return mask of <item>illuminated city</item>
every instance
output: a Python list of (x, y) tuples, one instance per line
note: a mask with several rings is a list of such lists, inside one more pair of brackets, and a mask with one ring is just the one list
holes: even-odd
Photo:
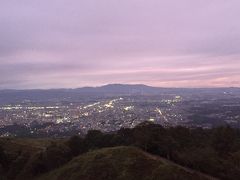
[[(25, 100), (20, 103), (2, 104), (0, 108), (0, 116), (1, 136), (16, 136), (19, 134), (13, 132), (17, 129), (24, 127), (26, 131), (21, 130), (20, 133), (26, 133), (31, 136), (64, 136), (72, 133), (85, 134), (89, 130), (94, 129), (106, 132), (110, 132), (118, 130), (122, 128), (132, 128), (142, 122), (147, 121), (159, 124), (165, 127), (178, 126), (210, 128), (220, 125), (227, 124), (236, 127), (240, 127), (240, 93), (238, 89), (229, 89), (229, 93), (220, 89), (217, 93), (213, 90), (211, 91), (207, 90), (190, 90), (187, 93), (180, 89), (173, 90), (167, 90), (160, 94), (148, 93), (150, 94), (128, 94), (105, 96), (99, 98), (89, 95), (78, 99), (67, 101), (60, 98), (56, 101), (38, 101)], [(216, 95), (212, 96), (212, 91), (214, 91)]]

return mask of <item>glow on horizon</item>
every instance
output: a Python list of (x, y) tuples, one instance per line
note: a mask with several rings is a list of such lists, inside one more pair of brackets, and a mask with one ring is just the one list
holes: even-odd
[(198, 1), (184, 0), (180, 1), (174, 0), (126, 0), (116, 1), (106, 0), (100, 1), (96, 0), (84, 1), (73, 0), (70, 2), (66, 0), (39, 1), (23, 0), (0, 1), (0, 89), (29, 89), (74, 88), (88, 86), (100, 86), (106, 84), (143, 84), (160, 87), (240, 87), (240, 23), (238, 22), (240, 1), (236, 0), (229, 1), (221, 0), (204, 0)]

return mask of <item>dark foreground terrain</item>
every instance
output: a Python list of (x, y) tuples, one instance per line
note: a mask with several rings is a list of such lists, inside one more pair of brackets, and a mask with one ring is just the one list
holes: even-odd
[(142, 180), (170, 180), (179, 179), (187, 180), (221, 179), (232, 180), (239, 179), (240, 175), (240, 131), (229, 127), (221, 127), (209, 130), (197, 129), (189, 129), (181, 127), (167, 128), (151, 123), (146, 122), (137, 126), (133, 129), (122, 129), (116, 132), (106, 134), (95, 130), (89, 131), (85, 137), (74, 136), (70, 138), (62, 139), (38, 139), (16, 138), (0, 138), (0, 180), (14, 179), (25, 180), (31, 179), (48, 180), (73, 180), (77, 179), (86, 180), (133, 180), (137, 179)]

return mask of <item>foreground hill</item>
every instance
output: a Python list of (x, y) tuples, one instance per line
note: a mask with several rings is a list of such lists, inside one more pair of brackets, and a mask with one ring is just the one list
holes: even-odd
[(210, 176), (225, 180), (232, 180), (239, 179), (240, 175), (240, 130), (227, 127), (222, 127), (210, 130), (198, 129), (188, 129), (183, 127), (165, 128), (159, 125), (145, 122), (132, 129), (121, 129), (117, 132), (105, 133), (95, 130), (89, 131), (85, 137), (75, 136), (64, 139), (53, 139), (0, 138), (0, 180), (29, 180), (36, 179), (41, 180), (45, 179), (70, 180), (78, 179), (89, 180), (102, 180), (115, 179), (120, 180), (127, 179), (151, 180), (160, 179), (198, 179), (215, 179)]
[(166, 161), (162, 161), (159, 159), (157, 159), (139, 149), (131, 147), (115, 147), (113, 148), (107, 148), (94, 151), (81, 155), (75, 158), (64, 166), (49, 173), (38, 179), (41, 180), (59, 180), (63, 179), (68, 180), (79, 180), (77, 179), (86, 180), (136, 180), (134, 179), (143, 180), (169, 180), (182, 179), (186, 180), (191, 179), (199, 180), (210, 179), (203, 176), (193, 172), (188, 172), (183, 168), (178, 167)]

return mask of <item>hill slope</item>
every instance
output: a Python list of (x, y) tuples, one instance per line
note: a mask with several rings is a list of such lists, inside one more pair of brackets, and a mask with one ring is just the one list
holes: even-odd
[(60, 179), (69, 180), (75, 180), (79, 179), (84, 180), (127, 180), (136, 180), (134, 179), (143, 180), (156, 180), (160, 179), (165, 180), (185, 179), (186, 180), (191, 179), (200, 180), (209, 179), (205, 177), (200, 175), (193, 172), (189, 172), (182, 168), (171, 164), (166, 161), (162, 161), (150, 156), (146, 153), (136, 148), (130, 147), (116, 147), (114, 148), (107, 148), (94, 151), (84, 154), (75, 158), (64, 166), (49, 173), (38, 179), (41, 180), (62, 180)]

